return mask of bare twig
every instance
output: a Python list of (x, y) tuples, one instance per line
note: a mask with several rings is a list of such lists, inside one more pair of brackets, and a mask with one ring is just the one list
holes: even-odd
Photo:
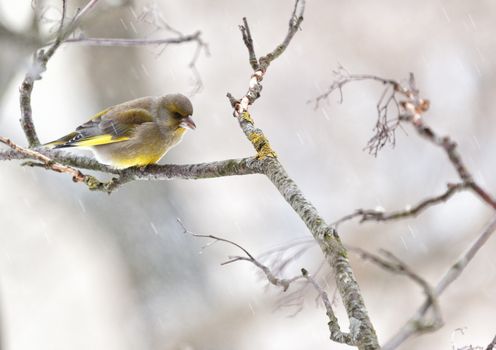
[(195, 33), (188, 35), (181, 34), (177, 37), (161, 39), (138, 39), (116, 38), (85, 38), (87, 37), (70, 38), (65, 40), (63, 44), (74, 44), (84, 46), (126, 47), (143, 46), (150, 46), (154, 45), (161, 46), (172, 45), (192, 42), (196, 42), (196, 49), (191, 59), (188, 64), (188, 68), (193, 72), (195, 84), (192, 94), (198, 93), (203, 88), (203, 83), (199, 72), (196, 65), (203, 50), (208, 57), (209, 53), (208, 45), (202, 40), (200, 31), (195, 32)]
[[(188, 64), (189, 69), (192, 71), (195, 83), (191, 95), (198, 93), (203, 87), (203, 82), (197, 67), (198, 59), (203, 51), (207, 57), (210, 55), (208, 44), (201, 39), (200, 32), (198, 32), (192, 35), (198, 34), (197, 37), (191, 40), (183, 40), (189, 36), (183, 34), (182, 32), (173, 27), (167, 22), (156, 4), (151, 5), (145, 6), (144, 10), (138, 18), (143, 22), (153, 26), (156, 31), (163, 30), (167, 31), (176, 36), (176, 42), (171, 42), (174, 43), (192, 41), (196, 42), (196, 49), (191, 59)], [(165, 42), (166, 46), (169, 43)]]
[(360, 218), (359, 222), (362, 223), (368, 221), (387, 221), (401, 219), (409, 217), (415, 217), (431, 206), (447, 201), (453, 195), (458, 192), (468, 188), (466, 184), (459, 183), (457, 184), (448, 184), (445, 192), (440, 195), (427, 198), (421, 201), (412, 207), (408, 207), (403, 210), (399, 210), (387, 213), (383, 211), (375, 209), (357, 209), (354, 213), (347, 215), (332, 223), (336, 227), (337, 227), (344, 222), (358, 217)]
[[(16, 144), (9, 139), (0, 136), (0, 141), (10, 147), (14, 153), (9, 152), (5, 153), (0, 153), (0, 159), (2, 159), (2, 154), (12, 155), (12, 159), (31, 159), (36, 161), (29, 161), (25, 162), (21, 165), (33, 167), (41, 167), (45, 169), (60, 173), (66, 173), (72, 176), (72, 181), (86, 184), (90, 190), (100, 191), (110, 193), (123, 184), (130, 181), (134, 178), (125, 172), (112, 171), (120, 176), (114, 177), (108, 181), (100, 181), (95, 177), (90, 175), (84, 174), (79, 170), (71, 166), (63, 164), (57, 160), (58, 159), (64, 159), (64, 157), (56, 157), (57, 159), (53, 159), (42, 153), (33, 149), (24, 148)], [(94, 161), (86, 163), (85, 157), (69, 156), (68, 159), (79, 159), (78, 167), (85, 167), (80, 165), (89, 165), (86, 167), (97, 171), (92, 165)], [(10, 158), (3, 158), (4, 160), (8, 160)]]
[(426, 125), (421, 114), (428, 110), (429, 104), (427, 100), (424, 100), (419, 97), (419, 91), (416, 86), (413, 74), (410, 74), (410, 78), (408, 83), (408, 87), (402, 87), (401, 92), (408, 99), (402, 102), (402, 106), (404, 113), (398, 118), (409, 122), (414, 126), (418, 134), (444, 150), (463, 183), (467, 186), (487, 204), (496, 210), (496, 200), (477, 183), (465, 165), (457, 149), (457, 144), (447, 136), (442, 137), (436, 134), (433, 129)]
[(416, 325), (417, 329), (417, 333), (430, 332), (438, 329), (443, 326), (443, 321), (437, 297), (434, 290), (427, 281), (416, 273), (406, 264), (389, 251), (384, 250), (380, 250), (380, 253), (385, 256), (386, 259), (366, 251), (360, 248), (347, 246), (348, 250), (357, 253), (362, 259), (370, 261), (380, 267), (390, 272), (406, 276), (419, 285), (423, 290), (426, 295), (427, 299), (430, 303), (433, 311), (432, 319), (426, 320), (422, 319), (418, 321)]
[(369, 140), (365, 148), (371, 154), (376, 156), (381, 149), (388, 143), (394, 146), (395, 142), (395, 133), (396, 129), (399, 125), (399, 118), (391, 119), (389, 113), (392, 106), (399, 114), (400, 106), (396, 94), (397, 92), (401, 91), (401, 85), (395, 81), (368, 74), (350, 74), (344, 67), (339, 66), (337, 70), (333, 71), (334, 75), (333, 83), (329, 87), (326, 92), (316, 97), (314, 101), (316, 108), (335, 91), (339, 91), (339, 103), (343, 103), (343, 93), (342, 89), (344, 85), (352, 82), (368, 80), (376, 81), (386, 86), (376, 106), (377, 112), (377, 119), (373, 130), (374, 134)]
[(83, 8), (78, 10), (75, 16), (69, 25), (69, 26), (66, 30), (65, 38), (66, 37), (80, 24), (80, 23), (83, 17), (95, 7), (99, 0), (89, 0), (85, 6)]
[[(290, 278), (280, 278), (267, 266), (263, 264), (258, 260), (243, 247), (239, 244), (230, 240), (213, 235), (206, 235), (194, 233), (187, 229), (180, 219), (176, 219), (182, 228), (184, 233), (195, 237), (212, 239), (215, 242), (220, 241), (234, 246), (241, 250), (247, 256), (229, 256), (227, 261), (220, 264), (225, 265), (240, 261), (246, 261), (251, 263), (261, 270), (270, 284), (282, 288), (283, 292), (287, 291), (293, 283), (302, 280), (306, 280), (316, 290), (321, 301), (326, 309), (326, 313), (329, 319), (330, 340), (350, 345), (355, 345), (356, 341), (351, 334), (345, 333), (340, 330), (339, 324), (333, 310), (332, 304), (329, 299), (327, 293), (305, 269), (301, 269), (301, 274)], [(212, 243), (205, 246), (209, 247)]]
[(173, 45), (191, 42), (196, 43), (196, 47), (192, 57), (188, 64), (188, 68), (193, 72), (195, 83), (195, 87), (192, 94), (199, 92), (203, 86), (201, 76), (196, 66), (199, 58), (202, 52), (209, 56), (209, 51), (208, 44), (202, 40), (200, 31), (195, 32), (195, 33), (188, 35), (181, 34), (176, 37), (160, 39), (138, 39), (116, 38), (87, 38), (83, 36), (76, 38), (69, 38), (64, 40), (64, 44), (72, 44), (84, 46), (124, 47), (145, 46), (150, 46), (154, 45), (161, 46)]
[(181, 225), (184, 233), (191, 235), (195, 237), (212, 239), (215, 241), (225, 242), (238, 248), (245, 253), (246, 257), (240, 256), (229, 256), (227, 261), (220, 264), (225, 265), (235, 262), (240, 261), (247, 261), (253, 263), (257, 267), (262, 270), (266, 277), (269, 282), (275, 286), (281, 287), (285, 291), (288, 289), (292, 282), (302, 279), (302, 276), (292, 277), (294, 278), (288, 279), (280, 278), (273, 274), (269, 267), (265, 266), (256, 259), (244, 248), (240, 245), (230, 240), (213, 235), (206, 235), (194, 233), (187, 229), (180, 219), (176, 218), (177, 222)]
[[(458, 278), (466, 267), (491, 236), (496, 229), (496, 217), (494, 217), (471, 246), (443, 276), (434, 289), (434, 295), (438, 298), (446, 289), (446, 288)], [(384, 350), (390, 350), (395, 349), (402, 343), (412, 336), (418, 334), (419, 334), (419, 324), (422, 324), (427, 311), (432, 307), (432, 300), (429, 297), (422, 305), (411, 319), (381, 348)]]
[(87, 37), (70, 38), (65, 40), (63, 44), (75, 44), (83, 46), (91, 46), (122, 47), (145, 46), (154, 45), (175, 44), (179, 44), (194, 41), (198, 41), (201, 36), (201, 32), (198, 31), (190, 35), (182, 36), (176, 38), (154, 39), (137, 39), (115, 38), (85, 38)]
[(282, 53), (286, 50), (294, 36), (300, 28), (301, 24), (303, 21), (303, 16), (305, 8), (305, 0), (296, 0), (292, 14), (290, 20), (289, 19), (288, 31), (282, 43), (276, 47), (273, 51), (267, 54), (259, 59), (259, 70), (266, 71), (272, 61), (279, 57)]
[(238, 101), (233, 98), (231, 94), (227, 94), (235, 110), (234, 113), (236, 117), (240, 118), (244, 112), (248, 112), (248, 105), (253, 104), (256, 99), (260, 96), (261, 87), (260, 83), (267, 69), (273, 60), (277, 58), (286, 50), (294, 36), (300, 27), (303, 20), (303, 15), (305, 8), (305, 0), (296, 0), (294, 9), (290, 19), (288, 31), (282, 43), (276, 47), (273, 51), (262, 57), (258, 60), (258, 64), (255, 64), (256, 57), (253, 46), (253, 41), (246, 18), (243, 18), (243, 26), (240, 26), (244, 42), (248, 49), (249, 53), (249, 61), (254, 71), (249, 84), (249, 89), (245, 96)]
[(28, 164), (34, 166), (41, 166), (59, 173), (65, 173), (71, 175), (74, 182), (80, 182), (85, 183), (91, 179), (89, 178), (95, 179), (89, 175), (85, 175), (78, 170), (72, 167), (61, 164), (36, 151), (30, 149), (24, 148), (16, 144), (9, 139), (4, 137), (0, 136), (0, 142), (6, 145), (16, 152), (23, 154), (28, 158), (37, 160), (42, 163)]
[[(457, 149), (457, 144), (447, 136), (442, 137), (436, 134), (434, 130), (424, 123), (422, 116), (429, 108), (430, 104), (429, 100), (421, 98), (415, 80), (414, 75), (411, 73), (406, 84), (401, 84), (395, 80), (382, 78), (372, 75), (360, 75), (350, 74), (344, 71), (338, 80), (331, 85), (327, 92), (316, 98), (317, 105), (323, 99), (328, 97), (331, 93), (337, 89), (341, 89), (343, 85), (353, 81), (370, 80), (377, 81), (392, 87), (392, 96), (400, 95), (404, 100), (399, 101), (399, 98), (393, 97), (397, 101), (398, 109), (397, 120), (409, 122), (414, 127), (418, 134), (432, 143), (440, 147), (444, 150), (462, 182), (463, 186), (469, 188), (480, 198), (494, 209), (496, 209), (496, 200), (476, 182), (471, 174), (466, 167)], [(379, 132), (370, 140), (377, 145), (385, 144), (380, 140), (388, 137), (388, 133)], [(386, 119), (381, 122), (380, 116), (378, 120), (382, 127), (376, 128), (378, 130), (386, 130), (390, 127)]]
[(351, 346), (355, 346), (357, 344), (356, 337), (359, 333), (359, 329), (356, 329), (354, 324), (350, 324), (350, 333), (346, 333), (341, 331), (338, 321), (334, 313), (331, 301), (330, 301), (327, 293), (316, 281), (305, 269), (301, 269), (302, 275), (314, 288), (317, 292), (326, 310), (326, 313), (329, 319), (328, 325), (330, 332), (330, 339), (337, 342), (346, 344)]
[(243, 25), (240, 26), (240, 30), (241, 30), (244, 43), (248, 50), (249, 54), (249, 62), (253, 70), (256, 71), (260, 68), (254, 48), (253, 40), (251, 34), (248, 23), (246, 17), (243, 17)]
[(411, 116), (405, 116), (405, 119), (411, 122), (419, 134), (434, 144), (442, 148), (446, 153), (451, 163), (457, 172), (464, 185), (471, 189), (479, 198), (496, 210), (496, 200), (477, 183), (473, 178), (473, 177), (466, 167), (457, 149), (457, 145), (449, 136), (442, 137), (438, 136), (430, 127), (425, 124), (422, 118), (415, 118), (415, 114)]
[(389, 85), (393, 86), (393, 90), (396, 90), (397, 82), (391, 79), (385, 79), (378, 76), (373, 75), (369, 74), (352, 74), (347, 71), (343, 66), (339, 66), (336, 70), (333, 71), (334, 76), (333, 83), (329, 86), (325, 92), (318, 96), (314, 100), (315, 108), (318, 108), (321, 102), (327, 99), (338, 89), (340, 96), (339, 103), (343, 103), (343, 97), (342, 88), (349, 83), (360, 81), (369, 80), (376, 81), (385, 85)]
[(485, 350), (494, 350), (492, 349), (496, 348), (496, 334), (495, 336), (491, 342), (490, 345), (489, 343)]

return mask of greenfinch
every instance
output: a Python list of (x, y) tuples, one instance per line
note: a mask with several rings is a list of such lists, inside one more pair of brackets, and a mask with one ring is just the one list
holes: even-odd
[(190, 100), (182, 94), (169, 94), (164, 96), (152, 97), (145, 97), (119, 104), (108, 108), (95, 115), (87, 122), (77, 127), (75, 131), (44, 145), (51, 148), (81, 147), (90, 149), (99, 162), (121, 169), (133, 166), (143, 166), (156, 163), (173, 147), (180, 142), (186, 130), (197, 128), (191, 117), (193, 110)]

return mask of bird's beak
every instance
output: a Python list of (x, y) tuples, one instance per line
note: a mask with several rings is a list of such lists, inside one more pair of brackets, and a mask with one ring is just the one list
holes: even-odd
[(191, 117), (192, 116), (188, 116), (181, 121), (179, 125), (180, 127), (189, 129), (194, 130), (196, 127), (196, 125)]

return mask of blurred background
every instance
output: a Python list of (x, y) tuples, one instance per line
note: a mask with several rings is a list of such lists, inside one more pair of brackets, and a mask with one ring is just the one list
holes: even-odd
[[(0, 303), (1, 337), (4, 349), (178, 349), (347, 349), (329, 341), (325, 311), (310, 288), (294, 303), (283, 300), (284, 294), (264, 280), (253, 266), (242, 262), (220, 267), (226, 256), (240, 254), (235, 248), (219, 243), (203, 248), (208, 241), (185, 234), (175, 218), (180, 218), (188, 229), (199, 234), (214, 234), (236, 241), (255, 255), (309, 237), (309, 232), (271, 184), (262, 175), (190, 181), (131, 182), (110, 196), (73, 183), (68, 176), (19, 166), (19, 162), (2, 162), (0, 173)], [(400, 209), (445, 190), (446, 183), (458, 180), (443, 151), (422, 140), (409, 126), (397, 132), (396, 148), (387, 147), (375, 158), (363, 151), (376, 119), (376, 105), (383, 88), (375, 83), (358, 83), (345, 87), (343, 105), (336, 94), (317, 108), (307, 102), (324, 91), (333, 79), (332, 71), (341, 64), (351, 73), (368, 73), (401, 80), (414, 71), (421, 94), (432, 102), (425, 121), (441, 134), (452, 136), (474, 177), (490, 192), (496, 194), (496, 168), (494, 161), (496, 118), (496, 76), (495, 1), (344, 1), (308, 0), (304, 23), (286, 53), (269, 68), (261, 97), (251, 110), (255, 121), (265, 132), (287, 170), (329, 223), (359, 208)], [(202, 52), (196, 64), (204, 87), (192, 97), (197, 130), (186, 135), (184, 141), (169, 153), (161, 163), (194, 163), (249, 156), (254, 152), (235, 121), (225, 94), (229, 91), (239, 98), (246, 90), (251, 71), (238, 27), (243, 16), (248, 17), (258, 55), (273, 49), (285, 35), (293, 1), (137, 1), (102, 0), (83, 21), (80, 34), (90, 37), (137, 38), (164, 38), (172, 34), (138, 18), (143, 12), (161, 14), (166, 23), (188, 35), (200, 29), (211, 55)], [(118, 48), (63, 45), (51, 59), (42, 80), (35, 83), (32, 101), (34, 120), (42, 143), (63, 135), (104, 107), (142, 96), (178, 92), (191, 95), (197, 84), (189, 63), (197, 47), (193, 43), (174, 46)], [(415, 218), (391, 223), (345, 223), (339, 228), (343, 242), (374, 252), (383, 247), (395, 253), (433, 284), (477, 236), (493, 214), (471, 193), (463, 193)], [(446, 326), (434, 333), (407, 341), (401, 349), (436, 349), (488, 344), (495, 334), (496, 240), (492, 238), (440, 300)], [(19, 85), (31, 65), (31, 54), (56, 30), (61, 1), (0, 1), (0, 134), (26, 145), (19, 123)], [(386, 341), (423, 301), (422, 291), (408, 279), (390, 274), (354, 256), (350, 258), (381, 342)], [(314, 272), (322, 262), (321, 250), (314, 247), (284, 270), (286, 278), (295, 275), (302, 266)], [(336, 292), (331, 273), (323, 269), (319, 278), (332, 296)], [(334, 300), (343, 329), (348, 325), (339, 298)], [(69, 1), (69, 15), (85, 2)]]

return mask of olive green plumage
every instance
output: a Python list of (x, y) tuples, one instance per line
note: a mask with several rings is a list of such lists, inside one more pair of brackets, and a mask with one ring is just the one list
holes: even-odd
[(44, 145), (52, 148), (82, 147), (91, 149), (98, 161), (119, 168), (125, 168), (133, 166), (142, 166), (158, 162), (171, 148), (181, 141), (183, 135), (187, 129), (195, 129), (196, 125), (191, 118), (194, 110), (189, 99), (182, 94), (170, 94), (157, 97), (145, 97), (123, 103), (106, 109), (92, 117), (89, 121), (77, 127), (75, 131), (65, 136)]

